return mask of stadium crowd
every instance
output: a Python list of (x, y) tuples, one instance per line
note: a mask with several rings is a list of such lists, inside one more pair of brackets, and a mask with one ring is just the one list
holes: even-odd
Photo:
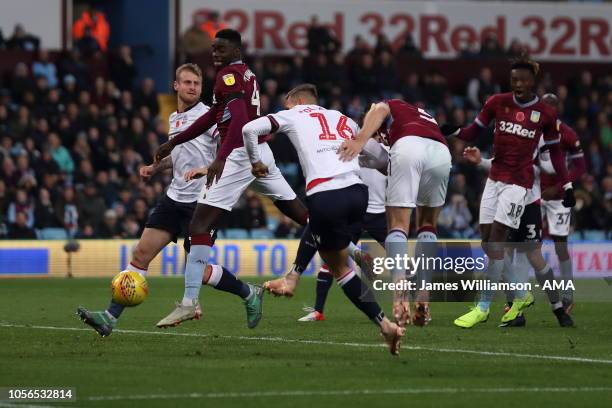
[[(0, 238), (35, 238), (36, 231), (59, 230), (78, 238), (136, 238), (141, 233), (149, 212), (169, 181), (170, 174), (157, 175), (147, 184), (140, 182), (138, 167), (152, 162), (155, 149), (167, 139), (165, 118), (160, 117), (156, 85), (150, 77), (137, 82), (138, 71), (128, 46), (121, 46), (103, 74), (85, 61), (95, 53), (104, 52), (106, 44), (93, 45), (87, 27), (73, 50), (54, 59), (22, 28), (6, 41), (0, 37), (0, 49), (10, 45), (37, 54), (34, 64), (19, 63), (0, 82)], [(371, 102), (383, 98), (400, 97), (433, 113), (439, 123), (452, 122), (461, 126), (471, 122), (488, 96), (503, 89), (492, 79), (491, 70), (485, 67), (473, 78), (467, 78), (464, 92), (452, 93), (443, 74), (434, 72), (422, 75), (412, 72), (401, 78), (396, 68), (396, 60), (400, 55), (423, 58), (409, 36), (397, 50), (382, 35), (373, 48), (357, 37), (351, 50), (344, 56), (336, 39), (313, 20), (309, 32), (309, 53), (288, 58), (251, 57), (248, 62), (260, 82), (262, 115), (283, 109), (283, 94), (297, 83), (312, 82), (319, 88), (323, 105), (340, 110), (357, 120)], [(612, 222), (612, 127), (612, 75), (596, 78), (587, 70), (576, 81), (566, 84), (540, 83), (539, 92), (555, 92), (561, 100), (560, 118), (576, 130), (584, 147), (588, 172), (576, 188), (574, 231), (601, 230), (609, 239)], [(447, 202), (440, 217), (440, 237), (476, 237), (479, 199), (486, 175), (461, 159), (464, 143), (455, 139), (451, 144), (453, 164)], [(285, 218), (271, 223), (257, 195), (248, 192), (224, 227), (251, 230), (273, 228), (276, 237), (294, 237), (300, 231)], [(271, 143), (279, 167), (298, 193), (303, 193), (303, 183), (296, 154), (285, 136), (277, 135)], [(504, 51), (493, 36), (480, 46), (472, 45), (461, 53), (462, 58), (486, 59), (512, 56), (522, 51), (520, 44), (514, 43)], [(207, 104), (211, 101), (214, 67), (202, 66), (205, 76), (203, 98)], [(483, 139), (482, 146), (487, 152), (489, 141)]]

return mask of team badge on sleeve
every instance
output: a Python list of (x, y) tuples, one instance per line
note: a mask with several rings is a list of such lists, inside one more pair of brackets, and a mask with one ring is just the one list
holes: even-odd
[(235, 84), (235, 79), (234, 75), (230, 73), (231, 74), (227, 74), (222, 77), (223, 81), (227, 86), (231, 86)]
[(540, 112), (535, 110), (531, 112), (530, 121), (534, 123), (538, 123), (540, 119)]

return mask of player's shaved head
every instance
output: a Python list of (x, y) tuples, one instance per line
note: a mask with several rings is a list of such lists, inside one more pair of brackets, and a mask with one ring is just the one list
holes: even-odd
[(542, 96), (542, 102), (546, 103), (546, 104), (551, 106), (556, 109), (558, 108), (559, 100), (557, 96), (552, 93), (548, 93)]
[(295, 104), (316, 104), (318, 101), (318, 92), (316, 86), (312, 84), (302, 84), (295, 87), (287, 93), (286, 98), (287, 102), (291, 101)]

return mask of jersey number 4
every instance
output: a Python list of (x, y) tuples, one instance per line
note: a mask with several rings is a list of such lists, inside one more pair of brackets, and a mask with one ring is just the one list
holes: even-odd
[[(319, 140), (337, 140), (337, 135), (331, 132), (329, 125), (325, 116), (321, 113), (310, 113), (311, 117), (318, 119), (322, 132), (319, 136)], [(351, 128), (347, 123), (348, 119), (346, 116), (341, 116), (338, 121), (336, 128), (337, 133), (344, 139), (350, 139), (354, 138), (353, 130)]]

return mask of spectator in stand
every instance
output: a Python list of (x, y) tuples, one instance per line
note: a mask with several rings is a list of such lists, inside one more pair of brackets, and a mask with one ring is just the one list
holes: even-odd
[(139, 229), (138, 235), (140, 235), (144, 229), (148, 218), (149, 213), (148, 208), (146, 202), (143, 198), (139, 198), (134, 201), (133, 210), (133, 215), (134, 221), (138, 223)]
[(374, 55), (377, 57), (380, 57), (382, 53), (386, 53), (391, 54), (393, 53), (393, 49), (391, 44), (387, 36), (386, 35), (381, 33), (377, 36), (377, 40), (374, 51)]
[(493, 82), (492, 73), (491, 69), (488, 67), (483, 67), (480, 71), (479, 77), (471, 79), (468, 84), (467, 93), (467, 97), (473, 109), (480, 109), (488, 97), (501, 92), (501, 88), (498, 83)]
[(355, 94), (359, 94), (367, 99), (371, 99), (376, 97), (379, 90), (376, 77), (376, 72), (374, 66), (374, 58), (372, 54), (364, 54), (362, 58), (354, 68), (350, 79), (352, 91)]
[(81, 89), (87, 89), (90, 85), (90, 74), (87, 65), (82, 60), (82, 56), (77, 48), (73, 48), (72, 50), (63, 52), (58, 63), (60, 75), (64, 79), (72, 77), (75, 82), (75, 86)]
[(474, 40), (466, 44), (462, 47), (459, 53), (459, 58), (464, 59), (476, 59), (480, 58), (480, 45), (478, 41)]
[(399, 85), (399, 81), (396, 70), (395, 63), (390, 52), (384, 51), (379, 54), (375, 67), (375, 76), (379, 91), (381, 95), (384, 99), (391, 99), (398, 93)]
[(307, 46), (309, 53), (312, 56), (322, 53), (332, 55), (340, 49), (340, 42), (333, 36), (328, 28), (320, 24), (316, 15), (312, 15), (307, 32), (308, 45)]
[(353, 47), (347, 54), (345, 59), (345, 63), (349, 66), (361, 60), (364, 55), (370, 53), (370, 48), (366, 41), (360, 35), (356, 35), (354, 39), (354, 43)]
[(49, 55), (48, 51), (44, 49), (40, 49), (38, 55), (38, 59), (33, 63), (32, 68), (32, 72), (34, 76), (42, 76), (46, 78), (49, 88), (55, 88), (58, 84), (57, 68), (55, 64), (49, 60)]
[(215, 38), (217, 32), (227, 27), (222, 21), (221, 23), (219, 13), (216, 11), (210, 11), (206, 14), (206, 18), (200, 26), (201, 30), (207, 34), (211, 40)]
[(511, 58), (517, 58), (528, 54), (526, 47), (522, 45), (518, 39), (513, 39), (510, 44), (507, 51), (507, 56)]
[(76, 203), (79, 216), (79, 225), (89, 224), (96, 230), (101, 226), (106, 206), (102, 197), (98, 193), (98, 191), (94, 182), (88, 182), (81, 192), (77, 193)]
[(422, 58), (422, 53), (415, 44), (413, 36), (408, 32), (404, 38), (404, 40), (398, 51), (398, 54), (403, 57)]
[(36, 235), (34, 229), (28, 225), (28, 220), (27, 215), (23, 212), (20, 211), (16, 213), (14, 221), (9, 227), (7, 238), (10, 239), (36, 239)]
[(83, 58), (88, 59), (92, 58), (95, 54), (101, 51), (101, 48), (98, 42), (94, 37), (92, 31), (92, 27), (86, 26), (83, 36), (76, 41), (75, 46), (79, 51)]
[(68, 149), (61, 144), (61, 141), (57, 133), (50, 133), (48, 139), (49, 150), (53, 158), (59, 167), (60, 171), (68, 175), (72, 175), (74, 171), (74, 163)]
[(137, 74), (137, 70), (131, 55), (131, 48), (127, 45), (121, 45), (117, 54), (112, 60), (110, 67), (110, 75), (112, 80), (119, 90), (131, 90), (133, 86), (133, 82)]
[(159, 104), (155, 88), (155, 84), (152, 78), (145, 78), (142, 83), (141, 88), (136, 91), (134, 100), (136, 107), (140, 107), (145, 106), (149, 109), (150, 115), (156, 117), (159, 113)]
[(15, 103), (20, 104), (24, 102), (24, 95), (29, 91), (33, 90), (33, 85), (29, 75), (29, 71), (28, 67), (25, 63), (21, 62), (16, 64), (11, 81), (11, 98)]
[(505, 53), (502, 47), (499, 43), (497, 37), (494, 33), (489, 33), (486, 37), (482, 43), (480, 53), (481, 57), (487, 58), (504, 57)]
[(122, 234), (123, 232), (121, 227), (115, 210), (109, 209), (104, 212), (104, 217), (103, 222), (98, 231), (96, 235), (100, 238), (109, 239), (118, 239), (122, 238)]
[(26, 190), (20, 188), (16, 190), (15, 199), (8, 205), (7, 219), (9, 223), (17, 223), (17, 214), (21, 213), (25, 215), (25, 223), (28, 227), (32, 228), (34, 225), (34, 205), (30, 200), (27, 194)]
[(288, 239), (298, 237), (300, 232), (300, 227), (296, 224), (288, 217), (284, 215), (281, 215), (277, 226), (274, 232), (275, 238), (284, 239)]
[(103, 12), (96, 10), (84, 10), (79, 19), (74, 22), (72, 30), (73, 40), (77, 41), (81, 39), (85, 36), (88, 29), (90, 30), (91, 35), (96, 41), (101, 50), (106, 51), (108, 47), (108, 42), (110, 35), (110, 26)]
[(51, 228), (63, 228), (61, 217), (57, 214), (55, 206), (53, 205), (49, 191), (45, 188), (41, 188), (38, 195), (38, 199), (35, 205), (34, 216), (34, 225), (36, 229)]
[(40, 42), (39, 38), (31, 34), (26, 32), (22, 24), (16, 24), (14, 30), (13, 34), (6, 43), (6, 47), (9, 49), (13, 49), (33, 52), (37, 52), (39, 48)]
[(253, 229), (257, 229), (266, 228), (267, 224), (267, 218), (265, 210), (260, 199), (256, 194), (249, 190), (246, 194), (247, 198), (247, 222), (246, 228), (250, 230)]
[(206, 32), (202, 28), (206, 21), (206, 16), (202, 13), (195, 13), (192, 17), (192, 25), (182, 34), (180, 42), (180, 52), (183, 56), (182, 59), (186, 61), (191, 61), (194, 55), (205, 55), (209, 53), (212, 45), (212, 37)]
[(451, 197), (450, 202), (445, 205), (441, 211), (438, 222), (438, 227), (444, 231), (444, 235), (457, 239), (462, 238), (471, 238), (474, 234), (474, 230), (471, 225), (472, 221), (472, 214), (468, 208), (466, 198), (460, 194), (453, 194)]

